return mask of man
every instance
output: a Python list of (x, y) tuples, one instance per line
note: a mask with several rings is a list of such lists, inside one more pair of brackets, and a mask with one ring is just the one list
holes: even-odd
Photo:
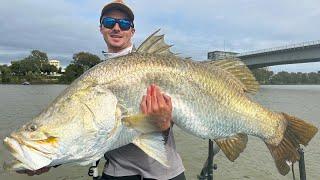
[[(158, 179), (165, 180), (163, 179), (185, 180), (184, 169), (181, 158), (176, 151), (173, 135), (171, 118), (172, 114), (172, 105), (170, 97), (161, 93), (159, 88), (155, 85), (151, 85), (147, 89), (146, 95), (142, 97), (140, 108), (143, 114), (154, 114), (161, 117), (157, 121), (160, 128), (165, 136), (170, 168), (165, 167), (155, 160), (150, 157), (133, 144), (127, 145), (106, 153), (105, 156), (107, 160), (103, 174), (101, 179), (106, 180), (123, 180)], [(100, 18), (100, 31), (107, 45), (107, 52), (103, 52), (107, 59), (128, 54), (133, 50), (133, 45), (131, 39), (135, 33), (134, 24), (134, 15), (131, 9), (121, 1), (116, 1), (106, 5), (102, 10)], [(31, 175), (40, 174), (49, 171), (50, 167), (45, 167), (39, 170), (22, 172)]]
[[(105, 179), (117, 179), (121, 180), (128, 179), (132, 180), (137, 179), (172, 179), (176, 180), (185, 179), (184, 173), (184, 168), (180, 157), (176, 151), (175, 144), (173, 136), (171, 119), (172, 109), (171, 98), (161, 93), (159, 87), (152, 85), (147, 90), (147, 95), (143, 96), (140, 106), (142, 112), (146, 114), (161, 114), (162, 118), (158, 119), (158, 124), (166, 137), (166, 144), (168, 151), (168, 156), (170, 167), (166, 168), (156, 161), (147, 155), (139, 148), (132, 144), (126, 145), (105, 154), (107, 161), (102, 178)], [(107, 45), (107, 53), (104, 53), (107, 58), (112, 58), (130, 53), (133, 49), (133, 45), (131, 39), (135, 33), (134, 24), (134, 15), (130, 8), (121, 1), (116, 1), (106, 5), (102, 10), (100, 18), (100, 31)]]

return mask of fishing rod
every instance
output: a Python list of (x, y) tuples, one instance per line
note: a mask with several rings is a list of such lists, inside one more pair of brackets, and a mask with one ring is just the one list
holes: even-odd
[(198, 179), (201, 180), (213, 180), (213, 170), (216, 170), (217, 168), (217, 164), (214, 164), (213, 161), (214, 156), (220, 151), (220, 148), (210, 139), (209, 138), (208, 147), (208, 157), (200, 173), (200, 175), (198, 175)]
[(298, 150), (298, 152), (300, 155), (299, 164), (299, 168), (300, 180), (306, 180), (306, 175), (305, 166), (304, 155), (304, 151), (302, 147), (300, 146)]
[[(306, 180), (306, 173), (305, 166), (304, 153), (304, 149), (300, 146), (297, 150), (300, 156), (299, 163), (299, 170), (300, 180)], [(293, 180), (297, 179), (295, 177), (294, 169), (294, 165), (292, 162), (292, 168)]]
[(88, 172), (88, 176), (90, 176), (94, 179), (92, 180), (98, 180), (102, 177), (99, 176), (98, 169), (98, 165), (100, 160), (97, 161), (92, 163), (92, 165), (89, 169)]
[[(213, 170), (216, 170), (217, 168), (217, 164), (214, 164), (213, 161), (214, 156), (219, 152), (220, 148), (210, 139), (209, 138), (208, 157), (200, 173), (200, 175), (198, 175), (198, 179), (201, 180), (213, 180)], [(305, 159), (304, 161), (304, 151), (303, 147), (300, 146), (297, 150), (300, 156), (299, 163), (299, 170), (300, 180), (306, 180)], [(292, 168), (293, 180), (295, 180), (294, 165), (292, 162)]]

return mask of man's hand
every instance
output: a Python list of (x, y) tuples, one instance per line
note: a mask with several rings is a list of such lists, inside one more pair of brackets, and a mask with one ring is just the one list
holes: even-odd
[(159, 87), (153, 84), (147, 88), (147, 95), (144, 95), (140, 104), (140, 108), (143, 114), (150, 115), (157, 117), (157, 123), (161, 130), (164, 131), (168, 129), (171, 125), (172, 115), (172, 104), (171, 99), (170, 97), (166, 95), (161, 93)]
[(22, 174), (27, 174), (29, 176), (39, 175), (43, 173), (45, 173), (49, 171), (51, 167), (44, 167), (42, 168), (34, 171), (30, 170), (24, 170), (16, 171), (17, 173)]

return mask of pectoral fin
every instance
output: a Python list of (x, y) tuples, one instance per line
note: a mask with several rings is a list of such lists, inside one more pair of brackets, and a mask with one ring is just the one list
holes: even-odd
[(165, 147), (164, 138), (160, 132), (156, 132), (156, 133), (145, 134), (140, 136), (133, 141), (133, 143), (146, 153), (148, 155), (163, 165), (167, 167), (169, 167), (167, 156), (166, 148)]
[(246, 146), (248, 139), (247, 135), (242, 133), (238, 133), (240, 134), (237, 134), (228, 138), (224, 139), (215, 140), (217, 144), (224, 153), (226, 156), (230, 161), (235, 161), (233, 160), (237, 159), (240, 154), (246, 147)]
[(128, 127), (134, 128), (135, 129), (143, 133), (161, 132), (159, 131), (161, 131), (159, 127), (156, 122), (156, 117), (151, 116), (142, 114), (135, 114), (137, 115), (133, 115), (127, 116), (122, 118), (123, 123)]

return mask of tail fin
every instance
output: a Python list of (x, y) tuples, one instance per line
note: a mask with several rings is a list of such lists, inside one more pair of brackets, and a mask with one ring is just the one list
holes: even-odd
[(316, 133), (317, 133), (318, 129), (314, 126), (302, 120), (284, 113), (282, 113), (282, 114), (287, 122), (288, 123), (285, 131), (283, 139), (277, 146), (270, 144), (266, 143), (274, 159), (279, 172), (283, 175), (286, 175), (290, 170), (290, 168), (286, 161), (289, 161), (293, 163), (300, 159), (300, 157), (297, 151), (299, 144), (306, 146)]

